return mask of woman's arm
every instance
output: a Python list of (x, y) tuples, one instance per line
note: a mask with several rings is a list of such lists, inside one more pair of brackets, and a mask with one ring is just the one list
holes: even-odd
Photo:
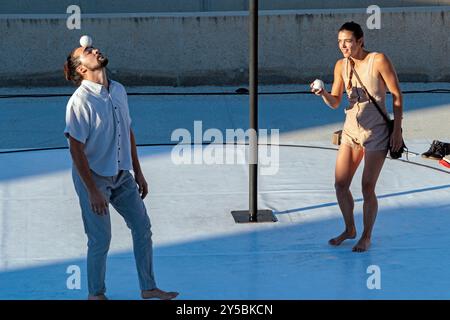
[[(338, 108), (342, 99), (344, 86), (344, 82), (342, 78), (342, 71), (343, 59), (339, 59), (336, 64), (334, 71), (334, 79), (332, 89), (330, 94), (325, 89), (315, 90), (311, 89), (311, 91), (317, 95), (322, 97), (325, 103), (330, 107), (334, 109)], [(312, 89), (312, 83), (311, 86)]]
[(402, 126), (403, 108), (403, 100), (401, 91), (397, 75), (395, 69), (393, 65), (386, 55), (380, 53), (376, 55), (374, 62), (374, 67), (379, 73), (383, 79), (388, 89), (391, 93), (393, 97), (394, 126), (394, 130), (391, 139), (391, 144), (394, 150), (398, 150), (402, 145), (402, 134), (401, 130)]
[(400, 130), (402, 122), (403, 100), (402, 95), (397, 76), (395, 69), (393, 65), (386, 55), (380, 53), (375, 56), (375, 68), (380, 74), (386, 84), (387, 88), (393, 96), (393, 110), (395, 119), (394, 126), (394, 130)]

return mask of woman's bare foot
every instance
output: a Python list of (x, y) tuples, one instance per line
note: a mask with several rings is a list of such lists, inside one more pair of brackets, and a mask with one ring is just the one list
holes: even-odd
[(355, 229), (351, 229), (353, 230), (347, 231), (347, 230), (337, 237), (333, 238), (329, 240), (329, 244), (334, 246), (338, 246), (344, 241), (348, 239), (354, 239), (356, 236), (356, 231)]
[(352, 251), (355, 252), (364, 252), (368, 250), (370, 246), (370, 238), (366, 237), (362, 237), (358, 242), (353, 248)]
[(177, 292), (168, 292), (158, 289), (160, 288), (154, 288), (156, 289), (149, 290), (145, 290), (141, 291), (141, 297), (144, 299), (150, 299), (155, 298), (163, 300), (170, 300), (175, 298), (180, 294)]

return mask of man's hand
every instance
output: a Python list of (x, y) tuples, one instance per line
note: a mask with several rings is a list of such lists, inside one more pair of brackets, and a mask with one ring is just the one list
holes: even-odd
[(106, 215), (107, 213), (108, 203), (103, 195), (98, 189), (94, 189), (93, 191), (89, 192), (89, 198), (92, 210), (97, 214), (100, 215)]
[(141, 195), (141, 199), (144, 199), (148, 193), (148, 185), (142, 173), (143, 172), (140, 172), (135, 174), (135, 180), (139, 188), (139, 194)]

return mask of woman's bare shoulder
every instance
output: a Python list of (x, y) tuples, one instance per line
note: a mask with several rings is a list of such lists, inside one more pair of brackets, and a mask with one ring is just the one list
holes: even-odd
[(345, 62), (345, 58), (344, 58), (337, 60), (335, 67), (338, 70), (342, 70), (343, 67)]
[(374, 61), (374, 62), (379, 64), (380, 63), (389, 63), (390, 60), (389, 59), (386, 54), (379, 52), (375, 52)]

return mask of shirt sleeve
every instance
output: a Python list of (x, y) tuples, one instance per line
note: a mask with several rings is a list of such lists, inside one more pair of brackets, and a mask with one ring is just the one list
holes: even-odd
[(67, 138), (71, 137), (84, 144), (89, 137), (90, 127), (90, 119), (89, 110), (87, 106), (80, 103), (77, 103), (76, 99), (70, 99), (67, 105), (66, 112), (66, 127), (64, 133)]

